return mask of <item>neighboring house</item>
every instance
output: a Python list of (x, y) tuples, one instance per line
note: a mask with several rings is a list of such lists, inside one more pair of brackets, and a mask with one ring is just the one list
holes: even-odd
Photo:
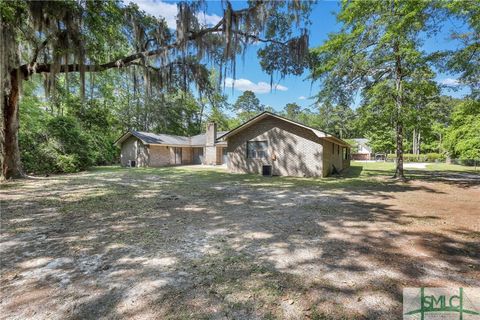
[(218, 137), (227, 132), (217, 132), (215, 123), (208, 123), (207, 128), (207, 133), (189, 137), (178, 136), (166, 134), (156, 134), (145, 132), (133, 131), (129, 131), (122, 135), (115, 143), (117, 145), (121, 147), (120, 162), (122, 166), (140, 167), (143, 166), (158, 167), (172, 165), (199, 164), (220, 165), (226, 162), (226, 142), (217, 142)]
[(218, 138), (227, 142), (227, 167), (231, 172), (244, 173), (255, 173), (290, 176), (311, 177), (323, 177), (350, 167), (350, 145), (344, 141), (326, 132), (312, 128), (269, 112), (264, 112)]
[(370, 160), (372, 156), (372, 151), (371, 147), (368, 146), (368, 139), (364, 138), (356, 138), (351, 140), (355, 141), (357, 152), (353, 153), (352, 154), (352, 160)]

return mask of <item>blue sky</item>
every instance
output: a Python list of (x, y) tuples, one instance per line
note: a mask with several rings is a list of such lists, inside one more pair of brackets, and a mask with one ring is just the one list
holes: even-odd
[[(284, 79), (276, 79), (277, 89), (269, 90), (270, 76), (261, 70), (256, 54), (258, 47), (253, 46), (248, 49), (243, 63), (242, 57), (238, 58), (235, 80), (235, 89), (225, 88), (225, 93), (229, 96), (229, 101), (233, 103), (244, 90), (253, 90), (262, 103), (270, 106), (275, 110), (280, 111), (288, 102), (295, 102), (304, 107), (312, 107), (314, 100), (308, 99), (318, 91), (319, 84), (306, 80), (307, 72), (300, 76), (288, 76)], [(340, 8), (339, 3), (335, 1), (320, 1), (314, 6), (311, 16), (312, 24), (310, 30), (310, 47), (316, 47), (322, 44), (327, 38), (328, 34), (339, 30), (340, 26), (336, 21), (335, 14)], [(430, 52), (441, 49), (454, 49), (458, 44), (454, 41), (449, 39), (450, 31), (465, 28), (460, 22), (450, 19), (442, 22), (443, 26), (441, 32), (434, 37), (424, 37), (423, 50)], [(176, 6), (175, 2), (152, 0), (132, 0), (142, 9), (151, 14), (158, 16), (164, 16), (170, 26), (175, 27)], [(444, 89), (442, 93), (461, 98), (469, 90), (456, 86), (456, 76), (439, 73), (436, 80), (440, 83), (453, 85), (457, 90)], [(208, 5), (207, 13), (200, 18), (206, 22), (212, 24), (219, 20), (222, 14), (220, 1), (210, 1)], [(233, 2), (235, 6), (242, 7), (246, 5), (242, 2)], [(228, 79), (227, 86), (231, 86), (232, 79)]]

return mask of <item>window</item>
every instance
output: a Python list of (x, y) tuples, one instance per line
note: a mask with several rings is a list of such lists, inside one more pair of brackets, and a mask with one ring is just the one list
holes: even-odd
[(267, 158), (268, 154), (267, 147), (268, 149), (268, 145), (267, 141), (247, 141), (247, 158), (253, 158), (251, 159), (258, 158)]
[(346, 160), (348, 160), (348, 148), (342, 148), (343, 155), (343, 159)]

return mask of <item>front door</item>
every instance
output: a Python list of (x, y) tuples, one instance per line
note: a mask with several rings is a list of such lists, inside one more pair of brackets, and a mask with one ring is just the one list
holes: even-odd
[(201, 147), (197, 147), (193, 148), (193, 163), (196, 164), (202, 164), (203, 162), (203, 148)]
[(182, 164), (182, 148), (180, 147), (174, 147), (174, 164)]

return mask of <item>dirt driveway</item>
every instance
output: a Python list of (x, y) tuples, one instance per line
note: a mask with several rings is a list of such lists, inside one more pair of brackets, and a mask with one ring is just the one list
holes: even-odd
[(383, 177), (324, 179), (265, 178), (247, 175), (232, 175), (213, 169), (111, 169), (80, 174), (6, 183), (1, 186), (1, 287), (0, 306), (2, 319), (191, 319), (260, 319), (269, 318), (292, 319), (397, 319), (401, 317), (402, 288), (407, 287), (432, 286), (480, 286), (480, 186), (476, 183), (462, 184), (461, 179), (441, 181), (422, 179), (404, 183), (395, 183)]

